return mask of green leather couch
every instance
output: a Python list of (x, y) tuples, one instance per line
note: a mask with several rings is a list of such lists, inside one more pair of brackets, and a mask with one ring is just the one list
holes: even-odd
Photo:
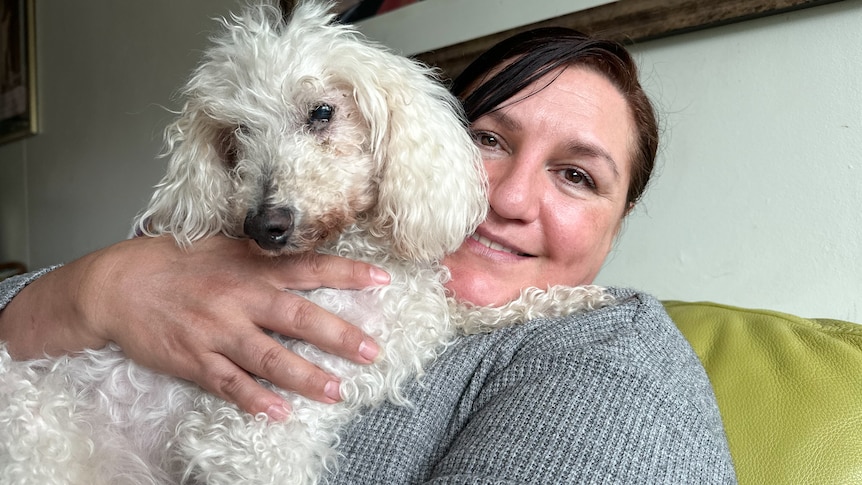
[(827, 319), (807, 319), (771, 311), (746, 309), (716, 304), (665, 301), (667, 311), (694, 348), (704, 365), (714, 388), (725, 426), (740, 484), (862, 484), (862, 325)]

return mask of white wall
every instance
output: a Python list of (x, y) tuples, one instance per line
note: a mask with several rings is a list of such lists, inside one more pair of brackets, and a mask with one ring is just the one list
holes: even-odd
[[(642, 206), (632, 216), (599, 282), (645, 288), (662, 298), (703, 299), (862, 322), (862, 277), (857, 269), (862, 258), (862, 34), (862, 0), (847, 0), (838, 3), (642, 44), (635, 47), (650, 92), (659, 104), (666, 131), (658, 176)], [(164, 161), (154, 159), (161, 146), (161, 130), (171, 117), (159, 105), (177, 108), (172, 96), (196, 62), (213, 25), (209, 18), (227, 12), (236, 0), (117, 2), (110, 0), (83, 0), (75, 2), (37, 2), (42, 134), (0, 147), (0, 261), (19, 259), (35, 267), (68, 260), (124, 237), (134, 214), (144, 204), (164, 169)]]
[(143, 2), (118, 2), (113, 0), (37, 1), (37, 70), (41, 134), (0, 148), (0, 261), (19, 260), (34, 268), (69, 260), (127, 236), (132, 218), (148, 199), (151, 189), (165, 171), (165, 160), (155, 158), (162, 148), (161, 131), (172, 117), (165, 108), (178, 108), (174, 94), (188, 76), (215, 25), (211, 18), (229, 12), (237, 0), (150, 0)]
[[(535, 1), (513, 0), (434, 0), (420, 2), (361, 21), (357, 24), (365, 35), (394, 48), (404, 55), (413, 55), (506, 30), (513, 26), (526, 25), (613, 2), (613, 0), (545, 0)], [(458, 15), (450, 15), (454, 10)]]
[(666, 127), (660, 174), (639, 211), (630, 221), (614, 255), (601, 276), (601, 281), (626, 284), (649, 290), (660, 297), (693, 300), (713, 300), (745, 306), (766, 307), (809, 316), (845, 319), (862, 323), (862, 1), (845, 2), (644, 44), (635, 48), (649, 89), (661, 109)]

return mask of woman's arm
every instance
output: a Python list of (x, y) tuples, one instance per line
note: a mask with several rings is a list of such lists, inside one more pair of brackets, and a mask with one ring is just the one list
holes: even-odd
[(481, 387), (469, 404), (470, 412), (445, 454), (436, 464), (430, 483), (540, 483), (544, 484), (605, 483), (635, 484), (650, 483), (736, 483), (734, 469), (715, 400), (700, 362), (657, 301), (638, 293), (617, 306), (554, 322), (530, 322), (493, 347), (496, 352), (488, 356), (495, 365), (485, 373), (479, 372)]
[(536, 320), (492, 332), (456, 339), (419, 380), (408, 385), (406, 391), (411, 407), (387, 403), (371, 410), (342, 435), (340, 470), (330, 481), (334, 484), (375, 483), (400, 484), (578, 484), (589, 483), (648, 484), (657, 483), (702, 484), (735, 483), (733, 467), (717, 406), (706, 375), (693, 351), (656, 300), (643, 294), (622, 290), (613, 292), (618, 299), (617, 305), (561, 319)]
[(301, 290), (320, 287), (357, 288), (387, 283), (388, 275), (371, 265), (329, 256), (316, 255), (288, 258), (261, 257), (247, 242), (219, 236), (202, 240), (186, 251), (179, 249), (171, 237), (130, 239), (99, 250), (48, 273), (29, 284), (0, 311), (0, 339), (5, 340), (12, 356), (21, 359), (68, 353), (88, 348), (100, 348), (110, 341), (117, 342), (132, 359), (145, 366), (189, 380), (252, 413), (264, 412), (277, 419), (285, 415), (283, 399), (257, 384), (250, 374), (258, 375), (282, 387), (324, 402), (338, 401), (338, 380), (287, 350), (265, 334), (263, 328), (307, 341), (325, 350), (359, 363), (372, 362), (378, 351), (377, 345), (357, 328), (282, 288)]
[(474, 412), (445, 455), (436, 465), (429, 484), (474, 484), (525, 483), (548, 484), (613, 483), (622, 484), (671, 483), (735, 484), (733, 468), (723, 436), (695, 407), (681, 400), (677, 393), (646, 375), (628, 372), (623, 367), (609, 373), (589, 366), (603, 366), (597, 362), (583, 362), (575, 368), (565, 362), (569, 357), (544, 355), (495, 376), (483, 392), (485, 399), (475, 403)]

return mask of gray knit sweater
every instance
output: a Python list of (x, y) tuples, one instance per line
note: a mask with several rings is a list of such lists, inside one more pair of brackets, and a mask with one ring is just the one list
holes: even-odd
[[(711, 386), (698, 359), (657, 300), (640, 292), (614, 289), (620, 304), (581, 315), (555, 320), (536, 320), (488, 334), (460, 338), (429, 370), (425, 376), (406, 390), (413, 406), (403, 407), (387, 404), (370, 411), (342, 436), (340, 468), (330, 478), (331, 484), (587, 484), (703, 484), (736, 482), (727, 443)], [(0, 282), (1, 309), (36, 273)]]

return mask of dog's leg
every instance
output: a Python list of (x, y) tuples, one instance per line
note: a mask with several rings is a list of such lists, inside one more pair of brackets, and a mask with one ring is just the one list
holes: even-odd
[(164, 471), (164, 453), (167, 431), (187, 406), (182, 390), (186, 383), (139, 367), (126, 360), (117, 348), (109, 348), (73, 357), (20, 362), (13, 361), (3, 347), (0, 351), (0, 483), (28, 485), (60, 484), (69, 485), (132, 484), (175, 484)]
[(63, 375), (69, 359), (64, 358), (54, 363), (46, 360), (37, 362), (17, 362), (12, 360), (3, 345), (0, 351), (0, 483), (31, 485), (56, 484), (95, 484), (106, 483), (99, 475), (99, 467), (95, 460), (95, 445), (92, 434), (94, 428), (81, 415), (79, 397), (68, 384)]
[(337, 455), (333, 448), (337, 441), (337, 433), (349, 418), (342, 404), (321, 404), (288, 393), (282, 394), (292, 402), (294, 411), (287, 421), (276, 423), (267, 421), (264, 415), (253, 417), (211, 396), (201, 396), (194, 411), (185, 414), (170, 444), (170, 452), (176, 465), (174, 483), (205, 483), (209, 485), (234, 485), (238, 483), (285, 484), (305, 485), (317, 483), (325, 470), (334, 466)]

